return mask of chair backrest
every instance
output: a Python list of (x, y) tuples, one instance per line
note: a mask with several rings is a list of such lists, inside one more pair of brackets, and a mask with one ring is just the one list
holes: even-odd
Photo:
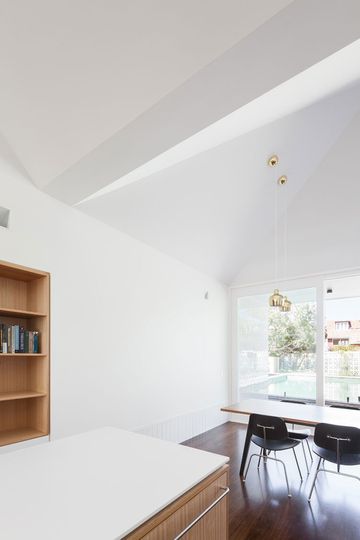
[(324, 423), (320, 423), (315, 428), (314, 439), (314, 443), (321, 448), (339, 453), (340, 464), (341, 462), (341, 456), (345, 454), (355, 454), (360, 453), (360, 429), (353, 427), (349, 427)]
[(285, 421), (281, 418), (273, 416), (255, 414), (251, 414), (249, 424), (252, 434), (264, 439), (271, 440), (283, 440), (288, 438), (288, 432)]
[(302, 401), (287, 399), (282, 399), (279, 401), (283, 402), (297, 404), (301, 404), (306, 405), (306, 402)]

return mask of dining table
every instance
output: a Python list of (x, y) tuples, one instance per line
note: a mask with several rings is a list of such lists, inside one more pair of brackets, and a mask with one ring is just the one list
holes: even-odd
[(229, 413), (245, 415), (250, 417), (247, 428), (243, 453), (239, 473), (241, 477), (243, 475), (251, 440), (252, 429), (251, 418), (252, 414), (275, 416), (282, 418), (285, 422), (302, 426), (313, 427), (320, 423), (326, 423), (335, 425), (350, 426), (360, 428), (360, 409), (352, 409), (338, 408), (322, 405), (295, 403), (285, 402), (273, 399), (267, 399), (245, 398), (234, 404), (222, 407), (221, 411)]

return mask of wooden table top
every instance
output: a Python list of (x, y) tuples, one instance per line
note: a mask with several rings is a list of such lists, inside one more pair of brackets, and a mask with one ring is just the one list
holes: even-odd
[(321, 406), (309, 404), (296, 404), (283, 402), (275, 400), (251, 399), (244, 399), (235, 404), (221, 408), (223, 412), (235, 413), (248, 415), (253, 414), (261, 414), (281, 417), (287, 422), (301, 425), (314, 426), (321, 422), (332, 424), (351, 426), (360, 428), (360, 410), (353, 410), (332, 408), (327, 406)]

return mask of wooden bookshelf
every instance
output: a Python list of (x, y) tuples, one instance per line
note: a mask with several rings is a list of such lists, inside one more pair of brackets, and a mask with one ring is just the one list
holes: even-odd
[(0, 353), (0, 446), (48, 435), (50, 431), (49, 409), (50, 399), (50, 386), (49, 382), (50, 368), (50, 319), (50, 274), (46, 272), (29, 268), (6, 262), (0, 260), (0, 323), (23, 326), (26, 330), (35, 330), (39, 332), (39, 353)]

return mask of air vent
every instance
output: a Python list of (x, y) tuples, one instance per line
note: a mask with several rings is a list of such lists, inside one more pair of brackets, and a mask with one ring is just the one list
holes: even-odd
[(4, 207), (0, 207), (0, 226), (4, 228), (8, 228), (10, 212), (10, 210)]

